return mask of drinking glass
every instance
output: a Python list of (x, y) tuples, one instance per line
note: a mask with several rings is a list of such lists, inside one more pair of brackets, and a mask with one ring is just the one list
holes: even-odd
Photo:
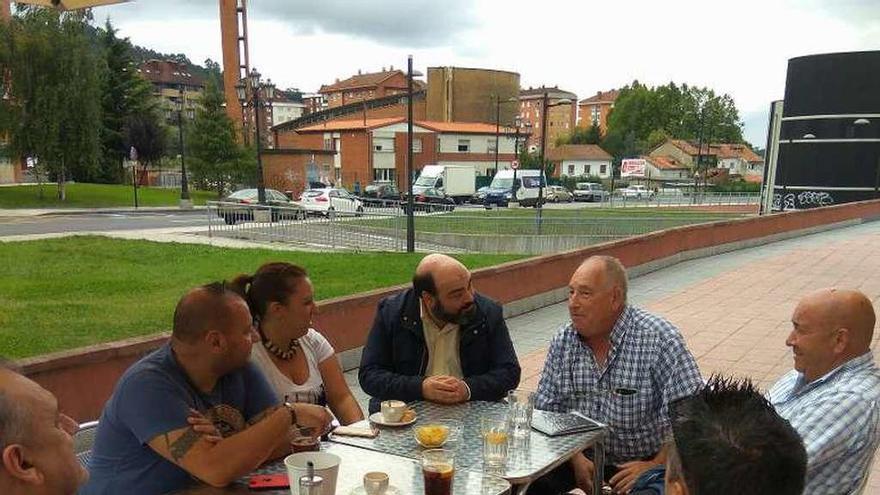
[(505, 417), (481, 417), (481, 433), (483, 448), (483, 459), (485, 467), (498, 468), (502, 467), (506, 464), (508, 451), (509, 423)]
[(452, 495), (453, 491), (452, 489), (454, 474), (454, 452), (443, 449), (431, 449), (422, 452), (422, 468), (424, 479), (424, 483), (425, 495)]
[(524, 390), (511, 390), (508, 394), (510, 428), (513, 436), (518, 439), (530, 436), (533, 408), (534, 410), (534, 393)]

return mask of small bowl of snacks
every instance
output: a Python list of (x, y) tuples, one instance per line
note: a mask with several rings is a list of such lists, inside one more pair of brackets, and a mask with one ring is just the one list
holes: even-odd
[(449, 437), (450, 433), (450, 429), (448, 425), (437, 422), (427, 423), (423, 425), (419, 425), (414, 428), (414, 435), (418, 444), (425, 448), (438, 448), (444, 445)]
[(448, 442), (452, 442), (457, 440), (460, 434), (461, 426), (461, 422), (454, 419), (443, 419), (428, 421), (424, 424), (417, 425), (414, 429), (414, 436), (418, 444), (425, 448), (437, 448), (441, 447)]

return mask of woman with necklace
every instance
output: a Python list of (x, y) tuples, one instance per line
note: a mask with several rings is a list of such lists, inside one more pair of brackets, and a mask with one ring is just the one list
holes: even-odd
[(277, 262), (264, 264), (252, 275), (241, 275), (232, 282), (232, 288), (242, 295), (250, 308), (263, 344), (253, 346), (251, 358), (263, 372), (281, 401), (286, 399), (296, 402), (327, 405), (340, 422), (346, 425), (363, 419), (363, 412), (349, 389), (334, 350), (326, 338), (311, 327), (313, 314), (316, 308), (312, 284), (304, 268), (288, 263)]

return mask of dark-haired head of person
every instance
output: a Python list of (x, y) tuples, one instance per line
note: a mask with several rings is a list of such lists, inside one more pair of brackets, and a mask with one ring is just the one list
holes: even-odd
[(250, 355), (252, 345), (258, 337), (253, 327), (253, 323), (248, 306), (243, 299), (223, 282), (216, 282), (192, 289), (180, 299), (175, 309), (172, 336), (172, 347), (177, 358), (187, 371), (199, 375), (222, 376), (245, 365)]
[(250, 309), (257, 328), (260, 332), (262, 338), (266, 338), (265, 330), (270, 328), (285, 335), (272, 335), (273, 339), (287, 341), (300, 338), (308, 332), (316, 309), (313, 286), (305, 269), (293, 264), (282, 262), (271, 262), (263, 265), (252, 275), (239, 275), (229, 286), (244, 298)]
[(670, 403), (669, 414), (672, 430), (666, 477), (666, 493), (672, 495), (730, 495), (746, 493), (753, 495), (800, 495), (804, 490), (807, 460), (805, 448), (799, 435), (787, 421), (778, 415), (772, 406), (754, 387), (749, 380), (739, 381), (715, 375), (698, 394)]
[(443, 322), (461, 324), (467, 321), (475, 313), (474, 295), (470, 272), (463, 264), (451, 257), (441, 254), (432, 254), (425, 257), (418, 265), (413, 280), (414, 292), (431, 314), (434, 319)]
[(7, 495), (28, 494), (71, 495), (88, 479), (88, 472), (80, 465), (74, 453), (72, 438), (78, 427), (75, 421), (59, 411), (58, 402), (54, 395), (36, 383), (13, 370), (6, 362), (0, 362), (0, 493)]

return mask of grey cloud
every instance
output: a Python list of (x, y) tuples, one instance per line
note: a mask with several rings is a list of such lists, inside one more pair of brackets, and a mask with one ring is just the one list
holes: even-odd
[[(475, 26), (476, 22), (475, 16), (467, 0), (388, 0), (376, 1), (354, 0), (293, 1), (289, 0), (257, 0), (248, 2), (248, 10), (251, 26), (256, 20), (272, 19), (286, 24), (298, 33), (307, 34), (318, 32), (348, 35), (394, 46), (417, 48), (439, 47), (447, 45), (459, 35)], [(117, 21), (161, 20), (173, 15), (174, 19), (208, 19), (217, 18), (219, 9), (217, 0), (140, 0), (131, 4), (99, 9), (95, 12), (96, 18), (101, 20), (108, 15)]]

